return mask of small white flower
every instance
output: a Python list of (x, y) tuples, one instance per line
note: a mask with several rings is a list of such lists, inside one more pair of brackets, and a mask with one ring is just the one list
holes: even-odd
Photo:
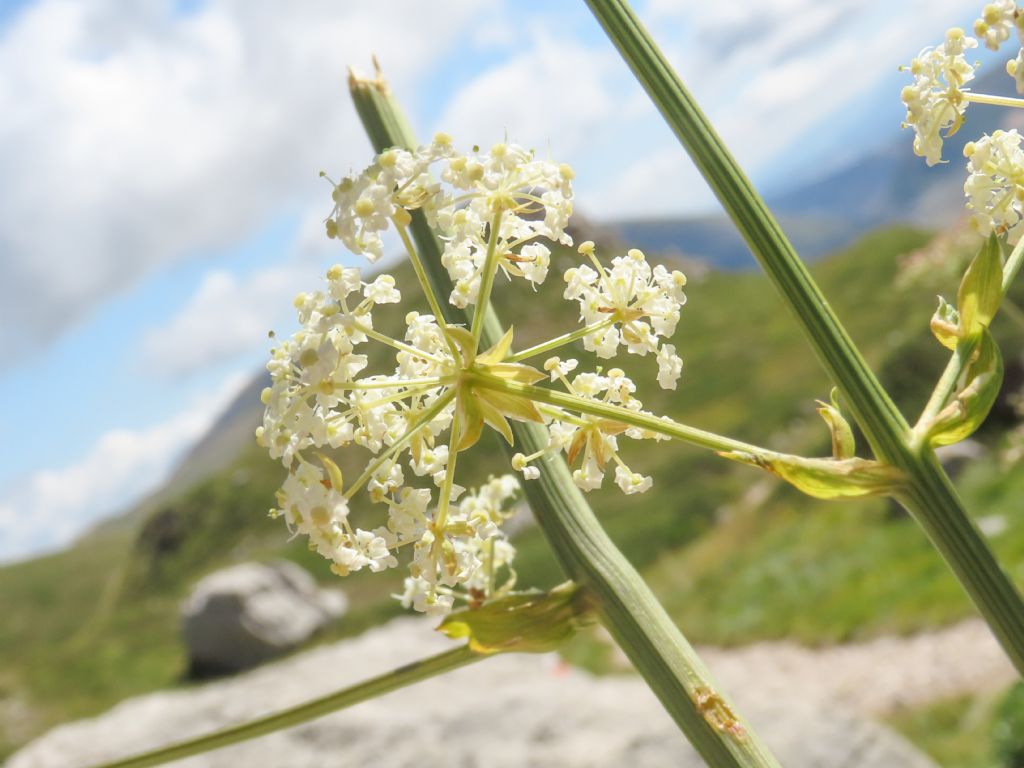
[(975, 21), (973, 29), (975, 34), (982, 38), (986, 47), (993, 51), (998, 50), (1001, 44), (1008, 39), (1015, 28), (1016, 5), (1015, 0), (996, 0), (985, 5), (980, 18)]
[(1024, 232), (1024, 151), (1021, 147), (1022, 136), (1015, 129), (1008, 131), (998, 130), (966, 145), (964, 151), (969, 160), (967, 168), (969, 174), (964, 186), (968, 207), (974, 211), (971, 220), (972, 226), (984, 236), (992, 232), (1007, 233), (1009, 243), (1016, 243)]
[(657, 359), (659, 370), (657, 378), (659, 385), (664, 389), (668, 389), (675, 390), (677, 382), (681, 375), (682, 367), (682, 361), (675, 353), (675, 345), (663, 344), (658, 352)]
[(523, 276), (529, 281), (535, 284), (542, 284), (546, 278), (550, 262), (550, 249), (541, 244), (531, 244), (522, 247), (517, 259), (516, 263)]
[(958, 129), (968, 102), (963, 98), (962, 88), (974, 77), (975, 67), (965, 59), (964, 51), (977, 46), (975, 38), (966, 37), (961, 29), (953, 28), (947, 31), (943, 46), (936, 48), (926, 48), (911, 63), (909, 69), (915, 81), (901, 90), (901, 98), (908, 109), (903, 127), (913, 127), (915, 132), (914, 153), (925, 158), (929, 166), (941, 161), (943, 133), (948, 136)]
[(624, 493), (628, 495), (645, 492), (651, 488), (653, 484), (652, 478), (633, 472), (623, 465), (616, 466), (615, 477), (615, 482)]
[(514, 470), (522, 473), (525, 480), (534, 480), (540, 478), (540, 473), (539, 468), (528, 463), (527, 457), (521, 453), (516, 453), (512, 458), (511, 465)]
[(399, 600), (404, 608), (412, 608), (429, 616), (443, 616), (450, 612), (454, 603), (453, 595), (438, 593), (433, 585), (421, 578), (407, 577), (404, 582), (404, 590), (402, 594), (393, 596)]
[(1009, 75), (1014, 78), (1016, 90), (1018, 94), (1024, 94), (1024, 48), (1020, 48), (1016, 58), (1009, 60), (1006, 65), (1006, 70)]
[(574, 483), (582, 490), (586, 491), (595, 490), (601, 487), (604, 476), (603, 472), (594, 460), (587, 460), (581, 468), (573, 471), (572, 476)]
[(544, 361), (543, 368), (550, 373), (550, 380), (553, 382), (562, 377), (566, 376), (578, 367), (578, 361), (575, 359), (569, 359), (562, 361), (558, 356), (554, 356)]
[(386, 274), (382, 274), (364, 288), (364, 295), (374, 303), (379, 304), (397, 303), (401, 301), (401, 293), (395, 288), (396, 283), (394, 278), (390, 275)]
[(668, 270), (660, 265), (652, 269), (643, 253), (636, 249), (629, 250), (625, 256), (614, 258), (610, 269), (597, 264), (593, 242), (586, 241), (579, 248), (579, 252), (594, 261), (600, 272), (585, 265), (568, 269), (565, 275), (565, 298), (579, 301), (581, 322), (598, 328), (583, 337), (584, 347), (604, 359), (613, 358), (621, 345), (631, 354), (644, 355), (658, 352), (659, 339), (670, 337), (674, 332), (686, 297), (682, 289), (687, 280), (681, 272)]

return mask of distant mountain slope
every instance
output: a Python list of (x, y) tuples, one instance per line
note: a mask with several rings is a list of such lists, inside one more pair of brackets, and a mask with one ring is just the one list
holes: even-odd
[[(799, 253), (806, 259), (815, 259), (849, 244), (862, 233), (888, 224), (901, 223), (930, 227), (944, 227), (964, 214), (963, 182), (965, 173), (962, 153), (965, 143), (998, 128), (1024, 128), (1024, 116), (1015, 111), (973, 104), (964, 129), (945, 141), (944, 163), (930, 167), (912, 152), (913, 133), (909, 130), (895, 131), (893, 138), (878, 149), (812, 181), (771, 197), (767, 201)], [(628, 245), (652, 251), (676, 251), (728, 270), (752, 268), (756, 262), (724, 213), (705, 216), (622, 220), (610, 225)], [(1002, 71), (991, 71), (976, 80), (975, 90), (987, 93), (1013, 95), (1012, 80)]]
[(261, 390), (270, 384), (269, 374), (262, 370), (241, 390), (208, 430), (177, 463), (169, 478), (154, 491), (124, 511), (101, 521), (86, 532), (82, 538), (133, 530), (143, 523), (152, 513), (176, 495), (221, 472), (236, 460), (247, 443), (254, 443), (254, 431), (262, 419)]

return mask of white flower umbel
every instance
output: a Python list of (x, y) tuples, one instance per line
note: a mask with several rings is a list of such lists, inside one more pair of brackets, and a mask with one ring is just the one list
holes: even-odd
[[(625, 256), (613, 258), (609, 269), (604, 267), (597, 258), (593, 242), (587, 241), (580, 245), (579, 253), (587, 257), (594, 267), (584, 265), (568, 269), (564, 276), (566, 284), (564, 298), (579, 301), (580, 319), (587, 325), (587, 332), (582, 336), (584, 348), (605, 359), (614, 357), (621, 346), (631, 354), (644, 355), (651, 353), (658, 355), (659, 366), (663, 372), (658, 381), (664, 388), (673, 389), (682, 363), (675, 355), (674, 347), (663, 353), (661, 349), (662, 340), (673, 335), (686, 297), (683, 289), (687, 281), (682, 272), (668, 270), (660, 264), (652, 268), (641, 251), (632, 248)], [(675, 376), (670, 373), (677, 368)]]
[(432, 220), (446, 244), (442, 260), (454, 284), (450, 299), (452, 304), (461, 308), (477, 303), (481, 293), (489, 290), (488, 276), (494, 272), (487, 264), (490, 258), (506, 275), (522, 277), (535, 285), (543, 282), (547, 274), (550, 258), (550, 248), (536, 241), (539, 237), (571, 246), (571, 239), (565, 230), (572, 212), (572, 172), (569, 166), (536, 159), (533, 153), (513, 144), (499, 143), (487, 153), (455, 154), (446, 159), (440, 178), (452, 188), (435, 201)]
[(923, 49), (908, 68), (915, 80), (901, 90), (901, 98), (907, 109), (903, 127), (911, 127), (915, 130), (914, 152), (925, 159), (930, 166), (941, 161), (943, 139), (959, 130), (968, 101), (963, 86), (974, 78), (975, 66), (967, 61), (964, 51), (977, 46), (977, 41), (958, 28), (947, 30), (945, 43), (939, 47)]
[(1024, 230), (1024, 151), (1021, 147), (1022, 136), (1015, 129), (1008, 131), (999, 130), (966, 145), (963, 153), (968, 159), (968, 177), (964, 186), (968, 206), (973, 212), (971, 219), (972, 226), (984, 236), (994, 231), (1006, 234), (1009, 243), (1016, 243)]
[[(578, 248), (588, 262), (566, 272), (565, 298), (578, 303), (583, 326), (515, 353), (511, 329), (491, 349), (481, 349), (482, 326), (497, 272), (539, 285), (549, 272), (552, 248), (572, 245), (566, 230), (572, 210), (571, 168), (540, 159), (515, 144), (497, 144), (486, 153), (458, 154), (444, 134), (415, 152), (393, 149), (383, 152), (363, 173), (334, 184), (326, 234), (373, 261), (382, 255), (381, 232), (393, 226), (408, 254), (432, 313), (407, 312), (404, 332), (393, 338), (375, 325), (375, 308), (403, 300), (395, 278), (383, 273), (365, 282), (357, 268), (331, 267), (324, 290), (300, 294), (295, 301), (300, 329), (272, 349), (270, 386), (262, 393), (266, 411), (257, 439), (288, 471), (274, 510), (342, 575), (367, 568), (374, 571), (396, 567), (403, 548), (410, 564), (401, 603), (429, 613), (446, 612), (461, 600), (475, 606), (511, 590), (515, 579), (510, 564), (514, 551), (499, 528), (518, 485), (509, 475), (468, 494), (456, 482), (457, 455), (475, 445), (487, 425), (513, 443), (509, 419), (547, 424), (549, 444), (533, 455), (514, 454), (511, 466), (529, 481), (541, 477), (537, 459), (547, 453), (565, 453), (580, 489), (598, 488), (611, 467), (620, 490), (629, 495), (649, 490), (653, 480), (632, 470), (619, 456), (619, 438), (662, 439), (683, 434), (717, 450), (750, 448), (643, 412), (633, 381), (620, 368), (573, 374), (580, 362), (547, 355), (577, 341), (604, 359), (625, 353), (656, 356), (659, 386), (674, 390), (683, 365), (670, 339), (686, 299), (684, 274), (649, 264), (640, 250), (630, 250), (603, 267), (589, 241)], [(448, 301), (461, 308), (475, 303), (471, 329), (437, 322), (444, 315), (408, 229), (417, 210), (444, 240), (442, 260), (455, 285)], [(336, 451), (346, 451), (346, 467), (354, 450), (368, 453), (364, 470), (353, 480), (343, 478)], [(361, 509), (356, 526), (348, 513), (359, 497), (386, 509), (371, 526), (372, 512)], [(388, 351), (391, 361), (381, 369), (381, 354), (368, 355), (371, 344)], [(544, 355), (546, 374), (522, 361)], [(551, 390), (532, 386), (549, 377)], [(555, 406), (547, 396), (555, 392), (562, 398)]]

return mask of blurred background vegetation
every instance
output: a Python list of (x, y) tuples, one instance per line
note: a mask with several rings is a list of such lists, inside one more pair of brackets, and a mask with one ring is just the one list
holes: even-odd
[[(891, 502), (879, 500), (826, 503), (803, 497), (772, 478), (679, 444), (629, 443), (623, 453), (632, 466), (656, 478), (652, 492), (625, 498), (612, 486), (589, 497), (613, 539), (642, 572), (692, 642), (729, 646), (787, 637), (811, 646), (929, 629), (972, 615), (971, 606), (916, 524)], [(338, 584), (323, 561), (266, 515), (284, 471), (253, 445), (252, 431), (261, 418), (262, 373), (183, 462), (166, 486), (120, 517), (109, 520), (62, 552), (0, 568), (0, 702), (0, 756), (56, 723), (100, 711), (128, 695), (188, 683), (178, 632), (178, 604), (200, 576), (234, 562), (285, 558), (300, 564), (325, 583)], [(677, 393), (653, 388), (653, 360), (633, 357), (627, 362), (646, 407), (694, 425), (783, 450), (827, 455), (829, 434), (814, 410), (814, 399), (827, 399), (830, 387), (781, 302), (760, 274), (715, 269), (668, 253), (661, 258), (690, 273), (689, 300), (675, 341), (686, 365)], [(878, 229), (816, 263), (813, 271), (854, 338), (906, 414), (917, 413), (947, 356), (927, 330), (935, 294), (955, 295), (958, 269), (977, 243), (968, 235), (892, 226)], [(1007, 374), (1003, 395), (972, 447), (952, 468), (968, 505), (1016, 581), (1024, 586), (1024, 472), (1011, 471), (1022, 435), (1014, 398), (1024, 381), (1023, 328), (1011, 315), (1000, 315), (994, 329), (1006, 356)], [(1024, 766), (1024, 692), (1018, 689), (1004, 698), (959, 699), (900, 714), (892, 724), (948, 766)], [(574, 323), (573, 310), (554, 277), (533, 296), (496, 291), (500, 315), (515, 328), (516, 347), (524, 347)], [(315, 642), (355, 634), (398, 613), (399, 570), (377, 575), (358, 573), (341, 582), (351, 606), (347, 617)], [(526, 523), (515, 536), (521, 584), (549, 587), (563, 578), (538, 531)], [(612, 671), (611, 648), (597, 632), (578, 637), (565, 652), (568, 659), (599, 673)], [(470, 485), (505, 469), (494, 443), (460, 459), (461, 482)], [(412, 303), (383, 309), (378, 326), (395, 333)], [(611, 256), (615, 232), (577, 231), (577, 239), (598, 238), (599, 251)], [(337, 457), (345, 473), (358, 472), (366, 457), (353, 450)], [(562, 250), (552, 261), (562, 270), (575, 260), (574, 252)], [(1009, 297), (1024, 306), (1024, 284)], [(402, 266), (399, 285), (415, 284)]]

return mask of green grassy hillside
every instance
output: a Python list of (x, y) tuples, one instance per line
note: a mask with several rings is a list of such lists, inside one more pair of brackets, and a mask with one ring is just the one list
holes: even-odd
[[(731, 643), (789, 634), (816, 643), (891, 630), (905, 631), (965, 615), (971, 610), (915, 525), (884, 502), (829, 505), (800, 497), (764, 475), (684, 446), (648, 443), (626, 446), (623, 456), (639, 470), (655, 475), (655, 488), (644, 496), (624, 497), (614, 488), (589, 497), (613, 537), (646, 575), (686, 632), (696, 640)], [(283, 471), (249, 443), (226, 469), (159, 504), (140, 529), (111, 526), (65, 552), (0, 570), (0, 754), (54, 723), (100, 710), (127, 695), (180, 683), (185, 665), (177, 639), (177, 604), (193, 582), (208, 571), (242, 560), (287, 557), (348, 592), (353, 610), (326, 638), (356, 632), (398, 611), (389, 596), (400, 580), (400, 573), (356, 575), (340, 582), (298, 541), (289, 542), (282, 524), (266, 518)], [(640, 357), (621, 362), (639, 383), (646, 406), (695, 425), (784, 450), (827, 452), (827, 434), (813, 409), (813, 399), (826, 397), (830, 387), (781, 302), (760, 274), (711, 274), (691, 286), (675, 343), (686, 364), (678, 392), (663, 392), (654, 385), (655, 363)], [(927, 241), (923, 232), (897, 228), (875, 233), (814, 267), (825, 291), (868, 358), (911, 410), (923, 397), (921, 382), (937, 375), (945, 359), (926, 331), (937, 285), (893, 288), (899, 256)], [(519, 348), (573, 326), (573, 314), (555, 274), (536, 295), (497, 291), (501, 316), (514, 324)], [(970, 468), (963, 483), (975, 508), (1006, 515), (1009, 525), (996, 544), (1019, 573), (1024, 560), (1024, 526), (1011, 501), (1024, 485), (987, 465)], [(520, 576), (529, 584), (551, 584), (562, 578), (538, 532), (529, 529), (518, 537)], [(499, 451), (482, 449), (459, 461), (461, 482), (469, 485), (503, 469)], [(378, 328), (397, 327), (408, 306), (381, 315)], [(356, 471), (366, 456), (342, 455), (343, 470)], [(592, 660), (595, 648), (584, 641), (573, 650), (578, 658)], [(1005, 344), (1020, 346), (1020, 338), (1001, 328)], [(564, 268), (576, 257), (561, 253), (554, 266)]]

